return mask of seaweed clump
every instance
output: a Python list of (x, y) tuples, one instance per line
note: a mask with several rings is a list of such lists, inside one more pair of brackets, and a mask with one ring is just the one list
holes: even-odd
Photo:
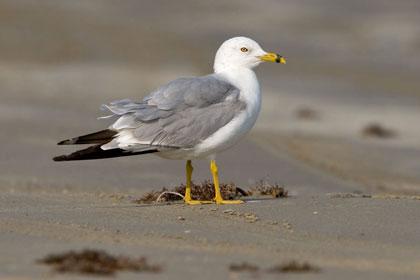
[[(228, 184), (220, 183), (220, 188), (221, 194), (224, 200), (235, 200), (247, 196), (270, 196), (274, 198), (278, 198), (287, 197), (288, 193), (284, 186), (276, 184), (272, 185), (267, 182), (267, 180), (262, 179), (256, 183), (256, 185), (249, 190), (251, 191), (246, 191), (242, 188), (238, 187), (232, 182)], [(184, 200), (186, 186), (182, 183), (181, 185), (172, 189), (168, 189), (164, 188), (160, 191), (152, 191), (146, 193), (139, 198), (131, 202), (141, 204), (149, 204), (157, 202), (158, 198), (160, 202), (174, 202)], [(214, 199), (215, 193), (214, 183), (207, 180), (200, 184), (196, 184), (192, 183), (191, 188), (191, 195), (193, 200), (210, 201)]]
[[(291, 260), (291, 261), (276, 265), (273, 267), (264, 270), (264, 272), (271, 273), (312, 273), (310, 272), (316, 273), (321, 271), (319, 268), (312, 265), (307, 262), (300, 263), (295, 260)], [(260, 271), (260, 267), (254, 264), (250, 264), (246, 262), (241, 263), (243, 264), (231, 264), (228, 269), (233, 272), (248, 272), (255, 273)]]
[(300, 107), (302, 108), (298, 108), (295, 112), (296, 117), (300, 119), (307, 120), (316, 120), (320, 118), (318, 111), (310, 107)]
[(256, 272), (260, 269), (258, 265), (250, 264), (246, 262), (241, 263), (243, 264), (232, 264), (229, 266), (229, 270), (231, 271), (238, 272), (242, 272), (246, 271), (251, 272)]
[(300, 263), (294, 260), (291, 260), (291, 261), (281, 264), (275, 266), (267, 270), (267, 272), (276, 273), (303, 273), (316, 272), (320, 272), (320, 269), (317, 267), (315, 267), (310, 264), (306, 262)]
[[(183, 200), (185, 193), (186, 186), (182, 183), (181, 185), (170, 190), (163, 188), (160, 192), (154, 191), (149, 192), (145, 194), (138, 199), (131, 201), (134, 203), (143, 204), (154, 203), (161, 194), (164, 193), (160, 198), (160, 201), (167, 202), (173, 202)], [(192, 183), (191, 188), (191, 193), (192, 199), (197, 200), (213, 200), (215, 196), (214, 184), (207, 180), (200, 184), (196, 184)], [(228, 200), (233, 200), (238, 199), (243, 196), (248, 196), (248, 193), (242, 189), (238, 187), (233, 183), (226, 184), (224, 183), (220, 183), (220, 188), (223, 199)]]
[(276, 184), (272, 185), (267, 182), (267, 180), (262, 179), (257, 182), (255, 187), (252, 187), (249, 193), (250, 195), (257, 196), (271, 196), (275, 198), (287, 197), (288, 193), (284, 186)]
[(60, 254), (53, 254), (49, 255), (44, 258), (36, 262), (53, 266), (53, 272), (66, 273), (101, 275), (114, 275), (116, 271), (123, 270), (128, 270), (138, 272), (157, 272), (161, 271), (161, 267), (157, 265), (150, 265), (145, 257), (134, 259), (123, 256), (112, 256), (104, 251), (87, 249), (80, 252), (71, 251)]
[(361, 132), (362, 136), (367, 137), (386, 138), (391, 138), (396, 136), (396, 135), (395, 131), (392, 130), (384, 127), (381, 125), (377, 123), (373, 123), (364, 127)]

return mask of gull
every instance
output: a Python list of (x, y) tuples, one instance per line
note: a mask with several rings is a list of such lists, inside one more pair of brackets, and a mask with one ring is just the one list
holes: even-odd
[[(102, 118), (115, 118), (116, 120), (108, 129), (62, 141), (57, 145), (95, 144), (87, 148), (67, 155), (54, 157), (53, 161), (90, 160), (152, 153), (167, 159), (186, 160), (186, 187), (184, 199), (185, 203), (191, 205), (210, 203), (225, 204), (233, 204), (244, 203), (240, 200), (224, 200), (221, 195), (218, 178), (218, 170), (215, 160), (216, 155), (233, 146), (250, 131), (257, 119), (261, 106), (261, 93), (259, 83), (253, 68), (266, 61), (286, 64), (285, 59), (280, 55), (264, 51), (256, 41), (245, 37), (234, 37), (224, 42), (219, 48), (215, 57), (213, 74), (197, 77), (180, 78), (160, 87), (145, 97), (140, 103), (127, 99), (112, 102), (108, 105), (102, 105), (101, 109), (108, 109), (113, 114)], [(192, 160), (209, 158), (215, 189), (215, 197), (213, 201), (200, 201), (191, 199)]]

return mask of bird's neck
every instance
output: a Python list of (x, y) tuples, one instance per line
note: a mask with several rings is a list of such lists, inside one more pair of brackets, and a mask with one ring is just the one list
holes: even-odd
[(260, 93), (260, 88), (258, 80), (255, 73), (252, 69), (246, 68), (230, 68), (223, 71), (215, 71), (215, 74), (223, 77), (229, 82), (243, 92), (250, 93)]
[(261, 97), (260, 86), (257, 78), (255, 73), (252, 69), (246, 68), (238, 68), (234, 69), (229, 69), (228, 71), (216, 72), (216, 74), (221, 76), (240, 90), (240, 98), (246, 102), (249, 107), (246, 109), (256, 112), (258, 115), (261, 105)]

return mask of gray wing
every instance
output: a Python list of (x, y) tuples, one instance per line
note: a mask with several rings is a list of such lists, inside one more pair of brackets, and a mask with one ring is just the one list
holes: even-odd
[(113, 141), (101, 147), (105, 149), (120, 148), (128, 150), (140, 150), (152, 146), (171, 148), (182, 148), (187, 149), (193, 147), (203, 141), (229, 122), (242, 111), (246, 108), (246, 104), (239, 99), (239, 89), (213, 74), (196, 78), (182, 78), (171, 82), (159, 88), (147, 96), (139, 103), (128, 100), (121, 100), (104, 106), (115, 114), (108, 117), (118, 117), (118, 119), (110, 128), (119, 132), (118, 136)]

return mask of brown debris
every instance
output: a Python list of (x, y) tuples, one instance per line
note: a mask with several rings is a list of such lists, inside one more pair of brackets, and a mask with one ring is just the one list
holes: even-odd
[[(148, 192), (143, 195), (139, 198), (135, 200), (132, 201), (132, 203), (143, 204), (148, 204), (155, 203), (160, 194), (169, 191), (165, 188), (161, 188), (163, 189), (160, 191), (154, 191)], [(171, 193), (166, 193), (161, 197), (161, 201), (178, 201), (183, 199), (179, 196)], [(185, 195), (185, 190), (180, 194)]]
[[(209, 181), (205, 181), (200, 185), (192, 183), (191, 190), (191, 196), (193, 200), (213, 200), (215, 196), (214, 184)], [(248, 193), (242, 189), (238, 187), (236, 187), (234, 183), (225, 184), (221, 182), (220, 188), (223, 199), (228, 200), (233, 200), (238, 199), (243, 196), (248, 196)], [(168, 191), (165, 187), (159, 192), (153, 191), (145, 194), (141, 197), (131, 202), (141, 204), (154, 203), (160, 194), (165, 191)], [(161, 201), (171, 202), (183, 200), (181, 197), (170, 193), (166, 193), (161, 197)], [(186, 187), (185, 185), (181, 184), (181, 185), (171, 190), (170, 191), (179, 193), (184, 196)]]
[(386, 128), (385, 128), (381, 125), (376, 123), (372, 123), (364, 127), (361, 132), (362, 136), (367, 137), (386, 138), (391, 138), (395, 136), (396, 134), (393, 130)]
[(287, 197), (288, 192), (285, 188), (284, 186), (279, 186), (277, 183), (273, 185), (270, 185), (267, 181), (267, 180), (262, 179), (256, 183), (256, 186), (251, 188), (250, 192), (250, 195), (260, 196), (264, 196), (269, 195), (275, 198), (286, 197)]
[(276, 273), (301, 273), (316, 272), (320, 272), (319, 268), (313, 266), (306, 262), (300, 263), (294, 260), (289, 261), (289, 262), (277, 265), (267, 270), (267, 272)]
[(407, 195), (403, 195), (383, 194), (373, 194), (371, 195), (363, 194), (343, 193), (327, 193), (326, 195), (331, 198), (363, 198), (384, 199), (403, 199), (420, 200), (420, 196)]
[(36, 262), (53, 266), (52, 267), (55, 272), (68, 273), (102, 275), (114, 275), (115, 272), (119, 270), (127, 270), (139, 272), (153, 272), (155, 273), (160, 271), (161, 267), (157, 265), (151, 265), (147, 263), (147, 259), (143, 257), (137, 259), (133, 259), (128, 257), (122, 256), (115, 257), (103, 251), (86, 249), (81, 252), (70, 251), (62, 254), (51, 254)]
[(364, 194), (344, 193), (327, 193), (326, 195), (331, 198), (370, 198), (373, 196)]
[(232, 264), (229, 266), (229, 270), (231, 271), (238, 272), (242, 272), (246, 271), (251, 272), (256, 272), (260, 270), (259, 266), (251, 264), (244, 262), (241, 264)]
[(315, 110), (313, 108), (307, 107), (300, 107), (302, 108), (298, 108), (295, 112), (296, 117), (300, 119), (309, 120), (315, 120), (320, 118), (319, 113)]
[[(285, 187), (277, 184), (271, 185), (264, 178), (256, 183), (256, 186), (251, 188), (249, 192), (248, 192), (237, 186), (232, 182), (228, 184), (222, 183), (220, 185), (221, 194), (224, 200), (234, 200), (239, 199), (244, 196), (271, 196), (275, 198), (286, 197), (288, 193)], [(163, 188), (160, 192), (152, 191), (145, 194), (139, 198), (131, 202), (141, 204), (148, 204), (155, 203), (158, 197), (164, 192), (166, 192), (160, 198), (160, 202), (170, 202), (181, 201), (182, 197), (173, 193), (177, 193), (183, 195), (184, 197), (186, 186), (182, 184), (181, 185), (170, 190)], [(215, 195), (214, 184), (209, 181), (204, 181), (202, 184), (196, 184), (192, 183), (191, 190), (191, 195), (193, 200), (205, 200), (210, 201), (214, 199)]]
[(405, 199), (420, 200), (420, 196), (406, 195), (401, 195), (383, 194), (376, 194), (378, 195), (374, 195), (370, 196), (373, 198), (386, 199)]

